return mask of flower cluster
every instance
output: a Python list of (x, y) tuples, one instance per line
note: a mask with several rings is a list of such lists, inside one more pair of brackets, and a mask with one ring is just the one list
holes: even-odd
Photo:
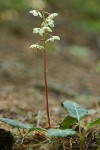
[[(53, 13), (48, 15), (46, 19), (45, 17), (45, 13), (49, 14), (43, 10), (38, 11), (40, 10), (31, 10), (30, 12), (33, 16), (37, 16), (43, 19), (43, 21), (41, 25), (41, 28), (33, 28), (33, 33), (36, 34), (40, 34), (38, 35), (42, 36), (46, 35), (44, 36), (49, 35), (50, 37), (50, 38), (45, 40), (45, 43), (50, 42), (48, 41), (53, 42), (56, 40), (60, 40), (60, 37), (56, 36), (52, 36), (51, 34), (48, 34), (52, 32), (51, 26), (52, 27), (54, 27), (54, 18), (59, 15), (57, 13)], [(39, 45), (38, 43), (31, 45), (30, 48), (43, 49), (44, 47)], [(41, 39), (40, 41), (42, 41)]]
[(53, 19), (57, 16), (59, 15), (57, 13), (53, 13), (49, 15), (42, 24), (42, 26), (44, 26), (49, 27), (47, 26), (51, 27), (54, 27), (54, 20)]

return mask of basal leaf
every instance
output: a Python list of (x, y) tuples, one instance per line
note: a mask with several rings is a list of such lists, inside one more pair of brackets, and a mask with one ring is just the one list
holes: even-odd
[(4, 118), (0, 118), (0, 121), (5, 123), (6, 124), (17, 128), (30, 129), (34, 127), (35, 126), (29, 125), (31, 124), (26, 124), (12, 120), (13, 119)]
[(78, 120), (78, 123), (86, 114), (87, 116), (87, 112), (88, 113), (86, 109), (85, 109), (81, 106), (78, 104), (74, 102), (69, 101), (65, 101), (64, 103), (63, 101), (63, 105), (67, 111), (69, 115), (70, 116)]
[(77, 121), (76, 119), (70, 116), (67, 116), (62, 122), (60, 125), (60, 129), (64, 129), (69, 128), (73, 125), (75, 125)]
[(94, 121), (90, 123), (89, 122), (88, 128), (90, 128), (94, 127), (98, 125), (100, 125), (100, 118), (99, 118)]
[(57, 137), (61, 137), (65, 138), (65, 137), (74, 135), (76, 132), (70, 129), (64, 129), (66, 130), (58, 129), (49, 129), (47, 132), (47, 136)]

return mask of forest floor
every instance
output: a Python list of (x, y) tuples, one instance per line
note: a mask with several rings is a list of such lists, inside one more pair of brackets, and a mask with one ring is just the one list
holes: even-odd
[[(36, 125), (37, 123), (37, 116), (40, 111), (40, 126), (47, 128), (47, 122), (45, 106), (44, 78), (43, 75), (43, 54), (41, 50), (36, 53), (28, 47), (33, 43), (32, 39), (23, 38), (2, 30), (0, 37), (0, 117), (8, 118), (23, 122), (25, 122)], [(47, 63), (48, 69), (47, 76), (48, 80), (49, 100), (49, 106), (50, 110), (51, 122), (52, 127), (57, 127), (66, 115), (66, 113), (62, 106), (62, 102), (65, 100), (68, 100), (77, 102), (83, 106), (88, 110), (89, 114), (86, 119), (90, 121), (99, 117), (100, 115), (100, 74), (96, 70), (97, 64), (98, 58), (97, 60), (98, 55), (91, 50), (91, 54), (87, 57), (82, 57), (76, 56), (70, 53), (68, 47), (66, 46), (57, 45), (55, 52), (51, 51), (47, 52)], [(67, 150), (66, 143), (64, 147), (65, 141), (60, 143), (60, 145), (55, 144), (51, 144), (50, 141), (41, 135), (37, 138), (33, 138), (33, 133), (32, 135), (27, 136), (24, 143), (21, 146), (20, 141), (17, 140), (18, 144), (16, 143), (13, 148), (15, 150), (48, 150), (59, 149)], [(11, 130), (16, 136), (19, 134), (16, 130), (11, 128), (11, 127), (0, 122), (0, 127), (7, 130)]]

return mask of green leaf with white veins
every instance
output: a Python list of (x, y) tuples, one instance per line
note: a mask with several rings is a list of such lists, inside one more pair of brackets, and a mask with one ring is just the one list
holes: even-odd
[(0, 118), (0, 121), (5, 123), (5, 124), (9, 125), (13, 127), (25, 129), (30, 129), (34, 127), (33, 125), (21, 123), (22, 122), (15, 121), (11, 119), (5, 118)]
[(70, 116), (78, 120), (79, 123), (81, 119), (88, 114), (87, 110), (83, 108), (83, 107), (78, 104), (77, 103), (66, 100), (64, 103), (63, 101), (63, 105), (64, 107), (67, 111), (69, 115)]
[(58, 129), (49, 129), (47, 132), (47, 136), (56, 137), (61, 137), (65, 138), (65, 137), (74, 135), (76, 132), (70, 129), (64, 129), (66, 130)]

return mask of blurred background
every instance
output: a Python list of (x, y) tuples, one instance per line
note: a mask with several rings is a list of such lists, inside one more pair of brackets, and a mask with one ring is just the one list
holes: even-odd
[[(3, 1), (5, 0), (0, 0), (0, 96), (1, 100), (0, 109), (12, 111), (27, 110), (33, 110), (33, 105), (31, 109), (32, 102), (34, 105), (34, 113), (41, 107), (37, 104), (45, 99), (44, 89), (43, 72), (43, 55), (42, 51), (35, 52), (34, 50), (29, 48), (31, 44), (35, 43), (39, 38), (39, 37), (32, 34), (32, 29), (35, 27), (40, 27), (41, 19), (32, 16), (29, 12), (30, 10), (35, 9), (45, 8), (47, 11), (52, 13), (55, 12), (59, 14), (57, 18), (55, 18), (55, 26), (53, 34), (60, 36), (61, 40), (52, 44), (51, 43), (47, 45), (47, 58), (48, 74), (47, 72), (48, 80), (50, 106), (56, 106), (64, 100), (69, 99), (75, 100), (86, 105), (90, 107), (95, 106), (95, 108), (98, 101), (100, 104), (100, 62), (99, 64), (100, 56), (100, 0), (38, 0), (11, 0)], [(40, 109), (44, 109), (45, 105), (43, 102), (44, 107)]]

